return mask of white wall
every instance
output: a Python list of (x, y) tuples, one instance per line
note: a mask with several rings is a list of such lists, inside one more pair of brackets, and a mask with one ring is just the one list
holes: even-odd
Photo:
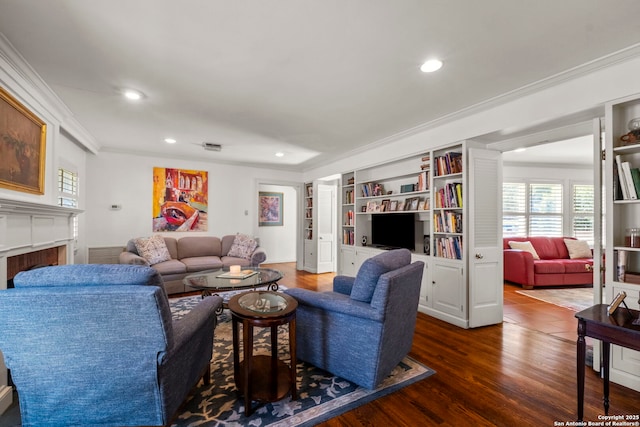
[[(258, 195), (257, 182), (280, 181), (302, 182), (300, 173), (214, 163), (203, 161), (171, 160), (173, 159), (135, 156), (113, 153), (101, 153), (87, 157), (87, 167), (90, 175), (87, 184), (86, 215), (87, 247), (124, 246), (130, 238), (152, 235), (152, 175), (154, 167), (165, 167), (209, 171), (209, 181), (208, 232), (176, 232), (163, 234), (177, 237), (188, 235), (204, 235), (221, 236), (240, 232), (251, 235), (258, 235), (257, 203)], [(111, 204), (118, 204), (123, 207), (119, 210), (110, 210)], [(262, 240), (262, 244), (269, 245), (268, 240)]]
[(289, 186), (259, 184), (259, 191), (272, 192), (279, 192), (283, 193), (283, 226), (267, 226), (259, 227), (255, 235), (260, 238), (261, 246), (266, 250), (268, 263), (289, 262), (296, 262), (297, 232), (300, 226), (298, 219), (299, 201), (295, 187)]

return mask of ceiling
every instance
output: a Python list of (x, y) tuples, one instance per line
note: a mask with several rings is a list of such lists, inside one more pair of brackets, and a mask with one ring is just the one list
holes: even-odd
[[(591, 62), (640, 43), (640, 18), (640, 2), (636, 0), (315, 0), (240, 1), (218, 0), (0, 0), (0, 31), (69, 108), (102, 151), (260, 165), (302, 171), (326, 163), (406, 131), (420, 127)], [(435, 55), (444, 61), (444, 68), (430, 75), (419, 71), (420, 63)], [(120, 95), (124, 88), (134, 88), (144, 93), (144, 99), (132, 104)], [(222, 144), (221, 152), (203, 151), (202, 142)], [(167, 136), (178, 140), (174, 145), (162, 142)]]

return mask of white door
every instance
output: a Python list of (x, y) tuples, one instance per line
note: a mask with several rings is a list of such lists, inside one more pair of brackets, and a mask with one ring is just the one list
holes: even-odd
[[(602, 237), (602, 213), (604, 200), (603, 199), (603, 176), (604, 160), (602, 155), (604, 148), (602, 138), (602, 132), (601, 119), (593, 119), (594, 178), (593, 182), (594, 194), (594, 240), (593, 253), (594, 257), (593, 268), (593, 281), (594, 305), (603, 302), (603, 274), (601, 274), (603, 246)], [(592, 368), (596, 371), (600, 372), (601, 359), (600, 340), (593, 340), (593, 359)]]
[(476, 327), (501, 323), (503, 319), (503, 258), (502, 235), (502, 168), (501, 153), (489, 150), (470, 148), (468, 158), (468, 173), (469, 233), (468, 251), (469, 261), (469, 327)]
[(337, 216), (335, 203), (336, 197), (335, 186), (319, 184), (317, 188), (317, 273), (331, 272), (335, 270), (335, 251), (334, 236), (336, 228), (336, 220)]

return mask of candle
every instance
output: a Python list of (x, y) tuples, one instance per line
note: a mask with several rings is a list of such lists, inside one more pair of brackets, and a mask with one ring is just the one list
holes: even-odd
[(230, 268), (230, 272), (234, 274), (239, 274), (241, 270), (241, 266), (239, 265), (231, 265)]

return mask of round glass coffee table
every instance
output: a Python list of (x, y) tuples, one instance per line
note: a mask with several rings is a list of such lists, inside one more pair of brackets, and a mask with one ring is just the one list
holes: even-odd
[[(267, 290), (273, 291), (277, 291), (279, 287), (277, 282), (282, 279), (283, 273), (275, 269), (256, 267), (242, 267), (240, 273), (231, 273), (228, 268), (221, 269), (207, 270), (190, 274), (183, 279), (183, 283), (187, 286), (202, 291), (202, 297), (213, 295), (217, 295), (222, 292), (245, 289), (254, 289), (266, 286)], [(227, 303), (223, 304), (226, 308)]]
[[(269, 291), (258, 291), (245, 292), (231, 297), (228, 304), (232, 317), (234, 361), (234, 377), (238, 390), (243, 393), (245, 405), (245, 415), (249, 416), (252, 411), (252, 399), (261, 402), (273, 402), (283, 398), (291, 392), (291, 400), (296, 400), (296, 366), (297, 362), (296, 353), (296, 311), (298, 304), (294, 298), (286, 294)], [(271, 329), (271, 355), (258, 354), (253, 356), (254, 327), (267, 327)], [(289, 365), (278, 358), (278, 347), (277, 342), (278, 326), (288, 324), (290, 361)], [(239, 328), (242, 324), (242, 336), (243, 360), (240, 362), (240, 349)]]

